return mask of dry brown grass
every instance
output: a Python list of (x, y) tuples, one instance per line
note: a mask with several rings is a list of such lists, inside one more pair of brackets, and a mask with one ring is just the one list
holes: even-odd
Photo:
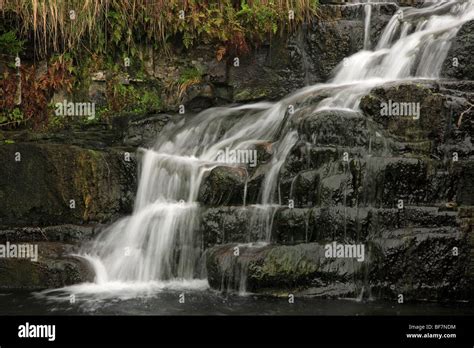
[[(105, 51), (116, 33), (116, 40), (131, 46), (142, 36), (164, 48), (170, 38), (179, 33), (190, 39), (205, 36), (209, 39), (232, 40), (232, 36), (244, 31), (234, 16), (241, 8), (243, 2), (231, 0), (64, 0), (0, 0), (0, 10), (4, 15), (9, 14), (17, 17), (21, 25), (20, 32), (25, 37), (33, 38), (37, 55), (44, 56), (52, 52), (65, 52), (82, 47), (94, 51), (99, 48)], [(263, 8), (278, 14), (277, 23), (279, 28), (291, 29), (297, 23), (313, 20), (316, 0), (245, 0), (251, 9)], [(209, 13), (221, 15), (223, 20), (209, 25), (210, 29), (202, 30), (213, 20)], [(287, 12), (292, 9), (295, 14), (295, 21), (287, 21)], [(184, 10), (187, 18), (183, 21), (178, 18), (179, 10)], [(70, 17), (70, 11), (75, 11), (76, 17), (73, 21)]]

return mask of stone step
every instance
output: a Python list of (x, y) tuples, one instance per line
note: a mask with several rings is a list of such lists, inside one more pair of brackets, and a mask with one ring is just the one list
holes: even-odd
[(266, 294), (314, 296), (358, 297), (361, 293), (366, 297), (396, 301), (399, 294), (404, 294), (404, 301), (417, 300), (432, 300), (455, 301), (472, 299), (473, 284), (465, 276), (468, 265), (465, 255), (453, 256), (452, 251), (453, 247), (463, 247), (463, 236), (442, 233), (430, 238), (405, 237), (397, 242), (390, 240), (382, 240), (358, 245), (358, 251), (355, 256), (349, 253), (337, 255), (328, 252), (332, 244), (311, 243), (288, 246), (271, 244), (242, 244), (234, 243), (211, 247), (205, 254), (205, 261), (210, 287), (223, 291), (252, 292)]
[(31, 227), (32, 226), (22, 227), (0, 227), (0, 243), (3, 243), (7, 241), (14, 242), (61, 242), (71, 244), (77, 244), (91, 240), (101, 232), (108, 225), (103, 225), (99, 224), (95, 225), (72, 225), (45, 226)]
[[(287, 204), (292, 200), (296, 207), (332, 206), (342, 205), (351, 206), (378, 206), (388, 208), (395, 207), (402, 199), (404, 205), (438, 205), (454, 202), (458, 205), (471, 205), (474, 198), (474, 185), (469, 181), (474, 173), (474, 161), (441, 162), (436, 160), (405, 157), (349, 157), (349, 161), (338, 160), (333, 162), (340, 152), (329, 148), (321, 148), (318, 156), (314, 157), (314, 163), (310, 158), (290, 157), (281, 171), (278, 190), (282, 203)], [(250, 176), (244, 168), (220, 166), (214, 169), (203, 179), (199, 195), (199, 201), (207, 206), (232, 205), (255, 204), (259, 202), (263, 183), (268, 167), (260, 167)]]
[(281, 244), (290, 244), (332, 241), (363, 241), (381, 237), (392, 231), (404, 230), (407, 236), (430, 233), (437, 235), (441, 233), (455, 233), (459, 227), (459, 223), (456, 212), (448, 211), (441, 211), (436, 207), (406, 207), (402, 209), (353, 208), (347, 207), (301, 208), (249, 206), (245, 207), (220, 207), (204, 209), (202, 215), (201, 230), (205, 247), (233, 242), (246, 243), (265, 240)]

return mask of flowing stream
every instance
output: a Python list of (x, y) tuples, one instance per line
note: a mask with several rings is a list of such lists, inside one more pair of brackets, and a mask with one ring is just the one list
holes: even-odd
[(401, 8), (388, 23), (375, 49), (370, 51), (370, 30), (371, 4), (365, 4), (365, 26), (364, 49), (348, 58), (335, 69), (333, 77), (328, 83), (309, 86), (275, 103), (260, 102), (243, 106), (210, 108), (189, 119), (184, 118), (164, 128), (153, 148), (141, 149), (141, 164), (138, 189), (133, 214), (118, 221), (101, 234), (94, 243), (83, 250), (82, 256), (88, 259), (94, 268), (96, 279), (95, 284), (80, 284), (67, 288), (74, 293), (116, 293), (122, 291), (133, 297), (138, 291), (167, 287), (203, 289), (207, 287), (207, 281), (201, 277), (199, 262), (203, 252), (199, 234), (200, 205), (198, 201), (199, 189), (205, 175), (218, 166), (247, 166), (237, 163), (223, 163), (217, 159), (220, 151), (250, 149), (263, 142), (272, 144), (273, 155), (262, 185), (252, 221), (260, 231), (259, 245), (271, 242), (270, 237), (273, 212), (281, 204), (278, 192), (280, 170), (288, 154), (298, 139), (298, 134), (289, 121), (298, 111), (298, 104), (310, 97), (321, 95), (328, 96), (314, 106), (314, 110), (358, 110), (360, 98), (375, 86), (396, 80), (414, 78), (437, 78), (450, 46), (450, 42), (464, 22), (474, 19), (474, 0), (466, 1), (445, 0), (420, 8)]

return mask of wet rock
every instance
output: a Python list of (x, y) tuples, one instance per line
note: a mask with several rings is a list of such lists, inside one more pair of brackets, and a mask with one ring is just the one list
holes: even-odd
[(17, 289), (38, 290), (50, 288), (57, 288), (78, 283), (90, 281), (94, 281), (94, 273), (88, 264), (82, 259), (68, 255), (76, 250), (72, 246), (60, 243), (38, 243), (38, 252), (39, 256), (37, 261), (31, 261), (30, 259), (8, 258), (0, 258), (0, 289), (6, 290)]
[[(374, 88), (370, 93), (362, 98), (360, 108), (388, 131), (389, 135), (404, 143), (431, 141), (431, 146), (428, 150), (440, 156), (445, 156), (445, 151), (446, 144), (451, 144), (449, 148), (452, 152), (456, 148), (467, 156), (472, 152), (471, 138), (472, 134), (470, 127), (466, 125), (464, 130), (459, 127), (463, 124), (459, 120), (462, 113), (468, 120), (471, 116), (469, 110), (470, 104), (469, 99), (473, 97), (465, 92), (463, 84), (440, 84), (433, 82), (414, 81), (414, 82), (402, 82), (390, 83), (383, 86)], [(383, 115), (382, 111), (383, 107), (395, 104), (408, 110), (410, 109), (404, 106), (415, 108), (419, 105), (419, 115)]]
[(369, 209), (367, 218), (368, 222), (367, 227), (368, 231), (367, 234), (371, 237), (376, 236), (380, 237), (383, 232), (399, 229), (426, 228), (434, 228), (446, 226), (449, 227), (454, 227), (458, 226), (457, 217), (457, 213), (453, 212), (441, 211), (439, 207), (419, 207), (409, 206), (402, 209)]
[(307, 142), (299, 141), (290, 152), (281, 170), (283, 178), (291, 178), (303, 171), (320, 168), (324, 164), (336, 160), (337, 156), (337, 151), (335, 147), (323, 147), (315, 146)]
[(311, 240), (310, 221), (310, 211), (307, 209), (303, 209), (293, 208), (295, 209), (286, 208), (284, 209), (279, 209), (276, 213), (273, 222), (274, 229), (272, 234), (275, 241), (279, 244), (298, 244), (307, 242)]
[(292, 201), (295, 207), (304, 207), (313, 206), (317, 201), (317, 185), (319, 181), (319, 173), (315, 170), (311, 171), (304, 171), (299, 173), (294, 177), (287, 180), (282, 180), (280, 183), (280, 190), (283, 203), (289, 204), (290, 200)]
[[(319, 12), (321, 20), (315, 20), (312, 24), (307, 36), (308, 55), (313, 64), (310, 68), (312, 74), (317, 77), (317, 81), (326, 81), (331, 75), (334, 68), (346, 58), (359, 51), (363, 48), (364, 38), (364, 5), (338, 5), (334, 6), (328, 5), (321, 5)], [(398, 8), (396, 4), (374, 4), (372, 8), (371, 35), (371, 42), (377, 42), (386, 24)]]
[[(378, 239), (372, 240), (377, 246), (373, 255), (369, 277), (372, 288), (372, 294), (377, 297), (397, 300), (398, 294), (404, 294), (404, 301), (415, 300), (451, 301), (471, 298), (474, 294), (472, 285), (467, 274), (470, 257), (465, 233), (453, 227), (443, 228), (419, 228), (395, 230), (385, 233)], [(455, 255), (454, 248), (456, 248), (458, 255)]]
[(102, 225), (60, 225), (56, 226), (36, 227), (13, 227), (0, 230), (0, 242), (10, 241), (11, 242), (26, 242), (30, 241), (33, 242), (44, 241), (70, 243), (81, 243), (84, 241), (90, 240), (96, 236), (103, 229)]
[(327, 20), (323, 21), (314, 21), (311, 28), (311, 32), (308, 37), (307, 42), (309, 49), (309, 55), (313, 62), (317, 62), (311, 68), (313, 75), (318, 77), (318, 81), (325, 81), (330, 77), (334, 68), (346, 58), (357, 52), (363, 47), (364, 25), (362, 20), (336, 20), (334, 21)]
[(328, 110), (309, 114), (302, 116), (299, 120), (299, 132), (305, 135), (309, 141), (313, 144), (321, 146), (363, 146), (368, 145), (369, 135), (367, 124), (367, 119), (362, 115), (353, 111)]
[(52, 144), (61, 144), (74, 145), (82, 148), (94, 150), (105, 150), (111, 147), (123, 148), (125, 151), (134, 152), (138, 146), (145, 147), (152, 146), (156, 141), (157, 137), (164, 127), (173, 119), (173, 115), (167, 114), (159, 114), (151, 115), (147, 114), (139, 115), (131, 113), (123, 113), (112, 118), (110, 124), (103, 122), (89, 124), (78, 122), (69, 124), (67, 128), (56, 131), (40, 132), (33, 132), (25, 130), (13, 131), (0, 131), (0, 136), (15, 141), (15, 143), (28, 142)]
[[(280, 195), (285, 205), (291, 199), (297, 207), (326, 206), (342, 205), (351, 207), (360, 206), (395, 207), (399, 200), (403, 200), (404, 205), (423, 204), (441, 204), (442, 202), (463, 201), (469, 202), (470, 184), (466, 183), (470, 176), (470, 166), (464, 161), (446, 163), (427, 158), (393, 157), (379, 157), (356, 154), (357, 158), (351, 153), (348, 162), (340, 160), (320, 165), (319, 162), (314, 162), (318, 169), (310, 170), (303, 170), (292, 176), (287, 171), (283, 172), (280, 184)], [(283, 170), (294, 170), (291, 157)], [(306, 166), (314, 166), (310, 161)], [(462, 189), (460, 185), (465, 185), (466, 189)]]
[(197, 83), (199, 84), (194, 84), (187, 88), (182, 103), (190, 110), (194, 112), (198, 112), (208, 108), (216, 104), (216, 100), (215, 102), (216, 97), (213, 86), (208, 83)]
[(108, 221), (131, 211), (136, 187), (136, 164), (132, 153), (129, 163), (125, 160), (123, 152), (113, 151), (100, 151), (84, 149), (74, 146), (55, 144), (16, 143), (0, 146), (0, 157), (4, 164), (0, 184), (0, 225), (20, 226), (25, 225), (50, 225)]
[(250, 154), (244, 155), (249, 159), (248, 163), (238, 163), (238, 166), (219, 166), (204, 174), (199, 193), (199, 202), (209, 205), (233, 205), (256, 204), (259, 200), (260, 191), (266, 174), (270, 169), (272, 156), (273, 152), (272, 147), (272, 143), (266, 142), (257, 142), (249, 145), (245, 151), (255, 151)]
[[(352, 1), (330, 0), (324, 0), (320, 1), (321, 5), (319, 9), (320, 15), (326, 20), (332, 19), (335, 20), (341, 19), (352, 20), (364, 20), (365, 12), (365, 4), (361, 3), (357, 0)], [(397, 3), (392, 2), (388, 3), (372, 3), (372, 9), (375, 13), (371, 14), (375, 17), (380, 16), (393, 16), (398, 9)], [(325, 6), (328, 4), (336, 6)]]
[(212, 60), (207, 61), (207, 68), (206, 73), (209, 77), (210, 82), (215, 83), (225, 83), (227, 80), (227, 68), (225, 60), (217, 61), (216, 59), (212, 59)]
[(372, 238), (380, 236), (382, 232), (398, 229), (451, 227), (458, 227), (457, 212), (442, 211), (437, 207), (407, 207), (403, 210), (397, 209), (362, 208), (354, 207), (334, 206), (336, 207), (318, 207), (310, 209), (280, 209), (276, 212), (273, 222), (273, 231), (274, 241), (279, 244), (291, 244), (309, 242), (327, 243), (332, 241), (356, 243), (362, 241), (368, 241)]
[[(241, 245), (233, 244), (214, 247), (206, 251), (207, 268), (209, 284), (213, 288), (224, 290), (234, 290), (256, 292), (270, 292), (276, 289), (295, 289), (307, 287), (319, 279), (326, 280), (330, 279), (344, 282), (355, 275), (360, 268), (360, 263), (354, 263), (345, 259), (330, 259), (324, 257), (324, 246), (313, 243), (290, 246), (264, 245)], [(234, 255), (236, 246), (240, 252), (238, 257)]]
[(251, 205), (245, 206), (236, 206), (208, 208), (202, 212), (201, 231), (205, 246), (209, 247), (215, 244), (221, 244), (237, 242), (238, 243), (248, 243), (258, 241), (273, 240), (275, 232), (274, 228), (277, 224), (274, 223), (275, 217), (278, 213), (279, 208), (276, 206)]
[(454, 170), (454, 174), (457, 178), (456, 197), (456, 202), (463, 205), (470, 206), (474, 205), (474, 161), (467, 161), (465, 162), (459, 162), (455, 164)]
[(150, 147), (156, 142), (157, 136), (168, 123), (172, 116), (167, 114), (160, 114), (151, 116), (135, 118), (128, 118), (125, 125), (123, 125), (123, 143), (125, 146), (138, 147)]
[(250, 208), (242, 207), (218, 207), (206, 209), (203, 213), (202, 218), (201, 233), (202, 233), (204, 245), (206, 248), (217, 244), (234, 243), (232, 242), (241, 243), (251, 242), (250, 241), (257, 236), (249, 230), (250, 227), (248, 223), (249, 222), (251, 213)]
[[(233, 100), (236, 102), (242, 102), (263, 99), (275, 99), (280, 98), (297, 89), (304, 86), (304, 75), (301, 62), (302, 57), (301, 54), (294, 45), (288, 44), (287, 39), (283, 38), (282, 39), (274, 40), (271, 45), (264, 45), (247, 56), (231, 58), (228, 73), (228, 84), (233, 90)], [(234, 58), (239, 58), (239, 66), (234, 66)]]
[[(247, 291), (270, 294), (286, 291), (307, 296), (367, 296), (396, 301), (398, 294), (403, 294), (406, 301), (417, 300), (451, 301), (469, 299), (474, 295), (470, 275), (470, 256), (472, 244), (467, 239), (471, 228), (445, 224), (451, 224), (453, 218), (452, 214), (441, 213), (430, 210), (421, 211), (415, 208), (407, 212), (406, 218), (399, 218), (401, 228), (391, 228), (389, 220), (385, 229), (379, 229), (366, 240), (357, 241), (365, 246), (365, 261), (359, 262), (351, 258), (325, 258), (324, 245), (340, 238), (347, 243), (348, 239), (342, 239), (342, 208), (316, 211), (315, 219), (325, 223), (316, 225), (316, 230), (320, 229), (318, 239), (326, 238), (319, 243), (298, 244), (293, 246), (254, 244), (230, 244), (212, 247), (206, 251), (206, 266), (211, 287), (226, 291)], [(360, 210), (358, 220), (361, 230), (372, 230), (375, 213), (379, 222), (383, 223), (397, 212), (387, 210)], [(347, 216), (347, 232), (357, 229), (353, 226), (355, 209), (350, 210)], [(418, 227), (425, 222), (431, 223), (432, 227)]]
[(243, 204), (243, 198), (245, 182), (247, 178), (247, 173), (245, 168), (220, 166), (211, 170), (211, 172), (204, 178), (200, 188), (198, 201), (207, 205), (218, 205)]
[(318, 205), (328, 206), (341, 205), (345, 205), (351, 200), (348, 200), (348, 195), (352, 195), (353, 191), (350, 185), (350, 176), (345, 173), (338, 173), (323, 178), (319, 178), (319, 183), (317, 188), (317, 192), (316, 201)]
[(403, 200), (404, 205), (422, 204), (447, 202), (453, 200), (458, 190), (458, 183), (460, 179), (460, 175), (455, 173), (454, 168), (447, 167), (438, 161), (426, 159), (412, 158), (374, 158), (362, 163), (361, 168), (363, 177), (359, 197), (359, 203), (366, 205), (373, 204), (377, 206), (390, 207), (395, 207), (399, 200)]
[(349, 242), (355, 243), (365, 241), (368, 233), (369, 217), (369, 209), (364, 208), (336, 207), (326, 207), (322, 208), (315, 208), (311, 209), (309, 224), (310, 237), (310, 241), (315, 241), (321, 243), (329, 243), (335, 241), (342, 242), (340, 243)]
[(452, 42), (452, 44), (447, 57), (443, 65), (442, 74), (441, 72), (442, 77), (455, 78), (461, 80), (465, 79), (468, 80), (474, 80), (474, 68), (472, 62), (472, 58), (474, 54), (474, 21), (469, 21), (463, 25)]
[[(365, 112), (374, 118), (375, 121), (381, 123), (392, 134), (402, 138), (407, 141), (414, 141), (428, 138), (441, 141), (443, 136), (446, 118), (447, 109), (444, 105), (445, 99), (443, 95), (439, 93), (439, 86), (435, 85), (424, 85), (415, 83), (403, 84), (396, 83), (387, 85), (373, 89), (369, 95), (362, 98), (360, 107)], [(395, 105), (419, 103), (420, 107), (419, 120), (415, 119), (418, 115), (413, 114), (407, 115), (382, 115), (382, 105), (389, 104), (390, 100)]]
[[(367, 190), (363, 193), (366, 205), (373, 201), (377, 204), (390, 207), (396, 206), (399, 200), (403, 200), (404, 204), (411, 204), (422, 203), (426, 201), (428, 183), (428, 168), (425, 162), (420, 161), (416, 159), (401, 159), (378, 160), (381, 165), (375, 175), (368, 170), (365, 180)], [(375, 195), (372, 194), (370, 184), (375, 190)]]

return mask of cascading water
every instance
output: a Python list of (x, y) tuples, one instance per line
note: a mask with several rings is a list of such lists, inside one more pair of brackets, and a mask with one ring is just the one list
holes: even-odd
[(364, 49), (367, 50), (370, 48), (370, 30), (372, 11), (372, 5), (370, 4), (371, 0), (368, 0), (367, 4), (364, 7), (365, 17), (364, 22), (365, 20), (364, 27)]
[[(134, 287), (137, 283), (188, 281), (199, 278), (197, 265), (202, 252), (198, 233), (199, 225), (200, 207), (197, 201), (201, 182), (205, 174), (218, 166), (230, 166), (237, 165), (216, 161), (219, 151), (229, 148), (234, 150), (247, 148), (253, 144), (264, 142), (273, 143), (273, 156), (262, 185), (259, 204), (255, 208), (251, 224), (263, 228), (260, 241), (270, 242), (272, 218), (275, 207), (281, 204), (278, 194), (278, 180), (280, 169), (290, 151), (298, 140), (298, 133), (289, 125), (292, 115), (288, 111), (290, 105), (296, 106), (306, 98), (319, 94), (329, 95), (316, 105), (315, 110), (338, 109), (358, 110), (359, 99), (373, 87), (390, 81), (414, 77), (421, 78), (433, 78), (439, 76), (440, 69), (450, 47), (450, 42), (464, 22), (474, 19), (474, 0), (466, 1), (445, 0), (422, 8), (404, 8), (391, 19), (374, 50), (369, 52), (369, 37), (371, 4), (366, 5), (366, 36), (363, 50), (348, 58), (348, 64), (341, 64), (336, 68), (334, 77), (328, 84), (319, 84), (305, 88), (276, 103), (259, 103), (237, 107), (209, 109), (189, 120), (182, 120), (165, 128), (155, 146), (143, 151), (138, 191), (133, 214), (110, 226), (84, 253), (94, 266), (97, 276), (96, 285), (115, 290), (111, 284)], [(73, 288), (79, 292), (83, 290), (80, 285)]]

